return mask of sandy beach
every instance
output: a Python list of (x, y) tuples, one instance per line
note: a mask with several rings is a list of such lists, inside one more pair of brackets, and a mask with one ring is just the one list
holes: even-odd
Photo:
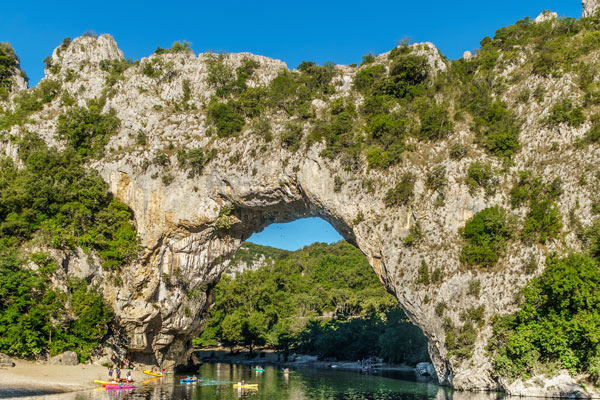
[[(0, 369), (0, 389), (23, 389), (48, 393), (57, 393), (79, 391), (99, 387), (93, 380), (108, 380), (107, 368), (100, 366), (82, 364), (75, 366), (52, 365), (20, 360), (15, 360), (15, 367)], [(134, 382), (141, 382), (148, 377), (141, 371), (131, 370)], [(127, 370), (120, 376), (125, 376)]]

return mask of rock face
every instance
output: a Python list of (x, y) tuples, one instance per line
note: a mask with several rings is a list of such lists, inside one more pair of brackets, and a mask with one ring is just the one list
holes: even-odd
[[(131, 361), (168, 367), (188, 361), (192, 340), (202, 329), (203, 316), (213, 300), (212, 288), (229, 265), (230, 258), (249, 236), (274, 222), (284, 222), (314, 215), (329, 221), (347, 241), (357, 246), (366, 256), (382, 284), (395, 296), (409, 317), (429, 339), (429, 351), (439, 381), (459, 389), (493, 390), (503, 387), (491, 376), (492, 364), (485, 347), (491, 334), (490, 317), (516, 311), (515, 295), (541, 268), (548, 253), (579, 249), (575, 234), (566, 228), (562, 239), (540, 246), (511, 241), (507, 255), (496, 270), (465, 269), (460, 260), (462, 245), (460, 230), (475, 213), (496, 204), (510, 209), (510, 189), (519, 170), (534, 169), (547, 178), (560, 177), (565, 191), (558, 204), (565, 220), (575, 208), (582, 219), (591, 220), (592, 190), (577, 186), (583, 167), (600, 165), (600, 152), (596, 148), (576, 149), (572, 144), (583, 137), (589, 124), (576, 129), (561, 126), (559, 131), (547, 127), (542, 121), (555, 101), (577, 91), (575, 79), (567, 75), (551, 83), (534, 76), (503, 92), (506, 102), (525, 88), (533, 92), (538, 85), (547, 84), (544, 99), (514, 106), (524, 123), (520, 136), (522, 147), (509, 166), (476, 147), (461, 161), (446, 157), (451, 143), (464, 143), (473, 135), (466, 124), (458, 125), (451, 138), (419, 147), (396, 166), (384, 171), (370, 170), (362, 158), (359, 168), (345, 169), (339, 160), (324, 157), (322, 142), (293, 153), (277, 140), (267, 141), (248, 128), (237, 137), (216, 139), (204, 110), (215, 90), (207, 80), (212, 54), (195, 55), (190, 52), (154, 54), (124, 72), (123, 77), (107, 88), (108, 73), (99, 64), (124, 58), (111, 36), (77, 38), (66, 49), (52, 53), (52, 63), (61, 67), (46, 70), (46, 79), (60, 80), (63, 93), (72, 95), (82, 107), (87, 100), (106, 95), (106, 109), (114, 108), (121, 121), (121, 130), (106, 146), (108, 154), (90, 165), (101, 173), (115, 195), (132, 209), (144, 252), (138, 261), (121, 271), (122, 283), (91, 260), (75, 255), (62, 261), (66, 271), (101, 284), (107, 301), (112, 305), (123, 340), (118, 343)], [(452, 358), (446, 347), (447, 321), (460, 325), (463, 311), (484, 305), (484, 324), (479, 330), (471, 360), (462, 361)], [(494, 195), (471, 194), (465, 182), (466, 171), (473, 160), (486, 160), (497, 170), (506, 170)], [(223, 55), (223, 62), (234, 69), (249, 59), (259, 65), (248, 82), (249, 87), (265, 86), (287, 67), (283, 62), (246, 53)], [(62, 106), (57, 100), (32, 117), (24, 128), (38, 133), (51, 145), (62, 147), (54, 132)], [(409, 205), (386, 208), (383, 198), (407, 171), (416, 175), (414, 201)], [(214, 149), (216, 156), (196, 175), (179, 166), (175, 149)], [(425, 185), (426, 175), (435, 164), (446, 167), (448, 182), (442, 205)], [(433, 76), (447, 68), (447, 63), (431, 43), (412, 45), (414, 53), (425, 55)], [(336, 97), (350, 96), (356, 68), (337, 66)], [(419, 284), (418, 271), (423, 262), (443, 273), (442, 281), (429, 285)], [(272, 115), (274, 136), (278, 138), (289, 118), (282, 112)], [(403, 240), (418, 223), (424, 238), (410, 247)], [(7, 140), (1, 143), (3, 154), (15, 156), (14, 144)], [(159, 153), (168, 157), (167, 167), (151, 162)], [(468, 288), (477, 279), (481, 292), (475, 297)], [(535, 264), (531, 275), (522, 271), (529, 259)], [(318, 114), (325, 102), (315, 99), (311, 105)], [(443, 319), (436, 310), (438, 305), (447, 305)], [(377, 57), (376, 62), (390, 64), (385, 54)], [(18, 137), (22, 130), (14, 126), (9, 134)], [(136, 140), (143, 133), (143, 144)]]
[(79, 365), (79, 358), (77, 354), (73, 351), (68, 351), (57, 355), (49, 359), (47, 363), (54, 365)]
[(583, 14), (582, 12), (583, 17), (590, 17), (596, 15), (597, 12), (600, 11), (600, 1), (596, 0), (582, 0), (583, 10)]

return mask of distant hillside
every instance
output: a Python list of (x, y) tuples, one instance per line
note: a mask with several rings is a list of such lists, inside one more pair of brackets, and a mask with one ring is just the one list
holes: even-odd
[(251, 270), (254, 271), (265, 265), (272, 264), (276, 259), (287, 256), (289, 252), (285, 250), (272, 247), (259, 245), (249, 242), (245, 242), (235, 254), (231, 261), (226, 273), (234, 276), (240, 273)]

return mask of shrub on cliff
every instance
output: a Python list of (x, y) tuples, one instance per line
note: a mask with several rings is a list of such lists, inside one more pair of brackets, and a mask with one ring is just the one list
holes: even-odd
[(231, 100), (226, 103), (224, 103), (214, 100), (209, 104), (207, 112), (209, 119), (215, 126), (217, 131), (217, 135), (222, 138), (233, 136), (241, 132), (245, 124), (245, 118), (241, 113), (235, 102)]
[(514, 379), (521, 377), (526, 379), (542, 371), (566, 368), (573, 374), (590, 374), (596, 384), (600, 383), (600, 340), (597, 335), (600, 330), (600, 297), (597, 290), (600, 285), (600, 267), (598, 261), (590, 256), (573, 254), (562, 258), (553, 256), (548, 259), (546, 268), (541, 276), (532, 280), (523, 291), (523, 304), (521, 310), (513, 314), (496, 318), (494, 322), (494, 334), (489, 347), (494, 355), (495, 375)]
[(59, 116), (57, 130), (58, 136), (62, 139), (67, 141), (69, 145), (79, 152), (83, 156), (99, 156), (104, 152), (104, 147), (112, 135), (118, 132), (120, 128), (120, 121), (116, 115), (115, 111), (111, 109), (108, 113), (103, 113), (104, 101), (95, 99), (88, 102), (87, 107), (80, 107), (74, 108)]
[(11, 87), (11, 78), (14, 73), (16, 68), (18, 64), (18, 59), (13, 49), (9, 43), (4, 42), (0, 42), (0, 90), (10, 91)]
[(550, 114), (547, 119), (547, 124), (554, 126), (564, 123), (572, 127), (580, 127), (586, 120), (582, 107), (575, 107), (570, 99), (563, 99), (563, 100), (553, 105), (550, 111)]
[(400, 182), (396, 184), (394, 188), (388, 190), (384, 198), (384, 202), (387, 207), (396, 206), (403, 206), (408, 205), (414, 196), (414, 188), (415, 178), (414, 174), (410, 173), (405, 173), (401, 178)]
[(461, 256), (461, 261), (473, 265), (479, 265), (487, 267), (495, 264), (505, 251), (507, 240), (511, 237), (512, 230), (509, 224), (508, 219), (504, 210), (496, 206), (482, 210), (476, 214), (469, 220), (461, 231), (461, 235), (465, 241)]

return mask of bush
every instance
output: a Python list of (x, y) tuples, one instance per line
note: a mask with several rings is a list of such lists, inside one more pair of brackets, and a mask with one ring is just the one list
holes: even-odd
[(362, 66), (361, 67), (365, 65), (372, 64), (375, 60), (375, 56), (372, 54), (374, 53), (369, 52), (369, 53), (363, 56), (362, 59), (360, 66)]
[(9, 43), (5, 42), (0, 42), (0, 88), (10, 91), (12, 84), (12, 76), (15, 74), (19, 61), (12, 47)]
[(354, 81), (354, 86), (359, 92), (364, 93), (371, 93), (379, 84), (385, 77), (387, 72), (385, 66), (381, 64), (377, 64), (369, 67), (360, 68), (355, 76)]
[(120, 127), (120, 121), (112, 109), (106, 114), (101, 113), (105, 103), (100, 100), (89, 100), (87, 108), (81, 107), (74, 108), (59, 116), (57, 130), (58, 135), (61, 139), (66, 140), (70, 146), (76, 150), (83, 156), (98, 156), (102, 154), (105, 146), (109, 139), (113, 134), (117, 133)]
[(467, 174), (466, 183), (469, 188), (469, 192), (474, 196), (479, 188), (483, 188), (487, 195), (493, 193), (495, 181), (494, 176), (494, 172), (490, 164), (476, 161), (469, 165)]
[(419, 135), (421, 137), (430, 140), (438, 140), (446, 138), (454, 129), (454, 125), (452, 121), (450, 121), (447, 106), (437, 104), (430, 107), (428, 107), (421, 117), (421, 125)]
[(547, 199), (545, 200), (536, 200), (532, 201), (531, 207), (524, 222), (524, 226), (522, 234), (522, 238), (526, 241), (538, 240), (541, 244), (549, 240), (557, 238), (562, 228), (562, 216), (556, 205), (552, 200)]
[(449, 155), (451, 159), (457, 160), (461, 160), (463, 158), (468, 154), (469, 148), (466, 144), (457, 143), (453, 143), (450, 147), (449, 151)]
[(531, 199), (535, 199), (542, 195), (543, 189), (543, 185), (541, 177), (528, 170), (519, 172), (519, 180), (513, 187), (511, 191), (511, 204), (514, 209), (524, 204), (528, 203)]
[(506, 214), (504, 210), (496, 206), (482, 210), (476, 214), (469, 220), (461, 231), (461, 235), (465, 240), (461, 256), (461, 261), (473, 265), (480, 265), (486, 267), (494, 265), (503, 254), (506, 247), (506, 242), (511, 236), (512, 230), (508, 222)]
[(298, 150), (303, 136), (303, 126), (297, 123), (289, 122), (286, 126), (281, 135), (282, 146), (287, 149), (294, 151)]
[(194, 177), (196, 175), (201, 173), (205, 165), (213, 159), (216, 154), (216, 151), (205, 151), (202, 149), (190, 149), (187, 151), (180, 149), (178, 152), (177, 156), (180, 168), (189, 169), (190, 171), (190, 177)]
[(403, 206), (408, 205), (414, 196), (414, 188), (415, 178), (414, 174), (410, 173), (405, 173), (401, 178), (400, 182), (396, 184), (396, 185), (393, 189), (389, 189), (384, 198), (384, 203), (387, 207), (398, 206)]
[(447, 184), (446, 169), (445, 165), (438, 165), (433, 168), (428, 172), (425, 184), (430, 190), (439, 191), (444, 189)]
[[(496, 376), (527, 379), (543, 368), (553, 370), (552, 366), (568, 369), (572, 375), (578, 374), (597, 373), (599, 344), (596, 335), (600, 328), (600, 319), (598, 313), (600, 302), (597, 293), (600, 282), (600, 268), (596, 259), (586, 255), (573, 254), (563, 258), (551, 257), (547, 260), (546, 267), (542, 275), (532, 280), (523, 291), (524, 303), (520, 311), (510, 315), (494, 318), (494, 332), (489, 348), (493, 353), (495, 372)], [(598, 380), (598, 376), (594, 374), (593, 379)]]
[(563, 100), (553, 105), (550, 111), (550, 114), (547, 119), (547, 124), (554, 126), (564, 123), (573, 127), (580, 127), (586, 120), (582, 107), (574, 107), (572, 101), (569, 99), (563, 99)]
[(592, 127), (585, 135), (585, 140), (590, 143), (600, 143), (600, 123), (596, 122)]
[(207, 112), (209, 119), (216, 127), (218, 136), (224, 138), (233, 136), (241, 132), (245, 124), (245, 119), (235, 102), (231, 100), (226, 103), (222, 103), (214, 100), (209, 104)]

